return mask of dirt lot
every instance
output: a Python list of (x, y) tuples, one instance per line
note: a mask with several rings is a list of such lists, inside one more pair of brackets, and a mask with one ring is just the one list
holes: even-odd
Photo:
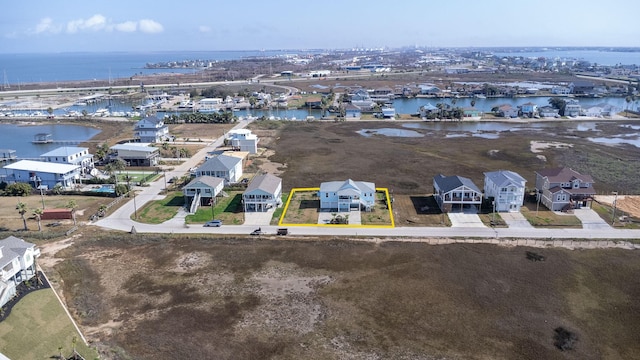
[[(104, 234), (89, 238), (77, 238), (71, 247), (58, 246), (60, 261), (50, 273), (60, 277), (72, 311), (92, 344), (100, 349), (103, 359), (249, 358), (296, 359), (625, 359), (640, 357), (640, 304), (631, 300), (640, 296), (640, 253), (623, 250), (573, 251), (535, 248), (546, 260), (538, 263), (526, 259), (526, 249), (476, 245), (429, 246), (424, 244), (368, 243), (327, 240), (276, 241), (112, 234)], [(554, 328), (563, 327), (578, 336), (573, 350), (562, 352), (554, 347)]]

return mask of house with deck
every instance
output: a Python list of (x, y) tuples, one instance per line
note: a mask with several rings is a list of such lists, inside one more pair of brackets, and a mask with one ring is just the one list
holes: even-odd
[(219, 155), (208, 159), (204, 164), (203, 164), (196, 169), (196, 176), (211, 176), (225, 179), (225, 184), (236, 183), (241, 179), (243, 173), (242, 158), (233, 156), (223, 155)]
[(523, 115), (530, 117), (532, 117), (537, 114), (538, 110), (538, 105), (532, 102), (528, 102), (521, 105), (520, 110)]
[(111, 147), (109, 157), (111, 159), (118, 158), (126, 162), (128, 166), (146, 166), (144, 167), (155, 166), (158, 164), (159, 156), (159, 148), (154, 147), (147, 143), (127, 143), (123, 144), (117, 144)]
[(134, 138), (138, 141), (144, 143), (155, 143), (169, 140), (169, 135), (168, 126), (164, 124), (164, 121), (154, 116), (150, 116), (142, 119), (137, 122), (135, 126), (134, 133)]
[(376, 192), (374, 183), (370, 182), (354, 181), (350, 179), (344, 181), (333, 181), (321, 183), (320, 189), (318, 195), (320, 202), (320, 209), (326, 211), (341, 211), (362, 210), (369, 211), (374, 207)]
[(34, 277), (37, 271), (35, 259), (40, 256), (40, 250), (33, 244), (13, 236), (10, 236), (0, 241), (0, 308), (8, 302), (16, 295), (16, 289), (17, 285)]
[(345, 118), (350, 119), (358, 119), (360, 118), (362, 114), (362, 110), (359, 106), (349, 103), (348, 103), (344, 105), (345, 114)]
[(64, 146), (45, 153), (40, 156), (45, 161), (55, 163), (76, 165), (80, 167), (82, 174), (89, 174), (94, 167), (93, 155), (88, 152), (88, 148), (82, 147)]
[(494, 210), (498, 212), (519, 212), (524, 202), (524, 197), (526, 180), (516, 172), (505, 170), (498, 170), (500, 171), (485, 172), (484, 187), (484, 197), (492, 200)]
[(224, 179), (210, 176), (200, 176), (191, 180), (188, 184), (183, 187), (183, 195), (185, 200), (185, 204), (189, 207), (189, 213), (195, 213), (199, 206), (209, 206), (222, 191), (224, 186)]
[(439, 174), (433, 178), (434, 197), (441, 211), (446, 212), (450, 212), (458, 210), (463, 211), (465, 208), (477, 211), (482, 202), (482, 192), (469, 178), (458, 176), (446, 176)]
[(594, 182), (593, 178), (589, 175), (584, 175), (566, 166), (561, 168), (553, 168), (536, 171), (536, 188), (537, 198), (544, 206), (553, 211), (566, 211), (583, 207), (590, 207), (595, 193), (593, 186)]
[(80, 178), (80, 166), (76, 165), (55, 163), (29, 160), (21, 160), (3, 167), (6, 175), (5, 180), (10, 183), (14, 182), (27, 183), (35, 188), (42, 187), (46, 189), (52, 189), (58, 184), (66, 189), (72, 188), (76, 180)]
[(244, 211), (247, 212), (264, 212), (282, 205), (282, 179), (274, 175), (266, 173), (253, 178), (242, 195)]
[(225, 136), (225, 143), (233, 148), (234, 150), (247, 152), (251, 154), (255, 154), (257, 153), (259, 138), (248, 129), (236, 129), (228, 132)]
[(582, 110), (581, 105), (580, 105), (578, 100), (576, 99), (570, 99), (566, 101), (564, 109), (564, 116), (566, 116), (575, 117), (580, 115)]
[(514, 118), (518, 117), (519, 112), (517, 108), (512, 106), (509, 104), (505, 104), (498, 107), (498, 115), (508, 118)]

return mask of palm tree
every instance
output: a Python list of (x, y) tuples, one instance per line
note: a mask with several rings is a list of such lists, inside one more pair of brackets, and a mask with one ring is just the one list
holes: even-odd
[(21, 202), (20, 202), (16, 205), (16, 209), (20, 215), (23, 221), (24, 229), (26, 231), (28, 230), (25, 216), (24, 216), (27, 211), (27, 207), (25, 203)]
[(70, 209), (72, 213), (72, 217), (74, 222), (74, 226), (77, 225), (75, 211), (77, 207), (77, 202), (73, 199), (70, 199), (65, 207)]
[(475, 107), (476, 101), (475, 100), (471, 100), (470, 104), (472, 106), (470, 107)]
[(629, 105), (632, 101), (632, 96), (626, 96), (625, 99), (626, 104), (627, 102), (626, 109), (626, 116), (628, 116), (628, 113)]
[(42, 231), (41, 224), (41, 219), (43, 212), (43, 210), (39, 208), (35, 208), (37, 209), (33, 209), (33, 214), (35, 217), (37, 221), (38, 227), (38, 231)]

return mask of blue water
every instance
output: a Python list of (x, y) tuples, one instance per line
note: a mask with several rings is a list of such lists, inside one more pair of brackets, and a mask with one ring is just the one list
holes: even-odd
[[(76, 144), (90, 139), (101, 131), (90, 127), (74, 125), (53, 124), (32, 126), (21, 126), (13, 124), (0, 124), (0, 148), (16, 150), (16, 155), (20, 158), (37, 158), (42, 154), (62, 146), (79, 146)], [(34, 135), (38, 133), (47, 133), (52, 134), (52, 140), (60, 140), (78, 142), (74, 144), (48, 143), (50, 144), (33, 144)]]
[(618, 64), (627, 65), (640, 65), (640, 52), (600, 51), (602, 50), (539, 50), (541, 51), (525, 52), (497, 52), (493, 54), (500, 57), (507, 56), (517, 56), (529, 58), (534, 58), (543, 57), (547, 59), (568, 59), (583, 60), (600, 65), (613, 66)]
[(287, 54), (287, 52), (275, 51), (214, 51), (202, 52), (198, 51), (178, 52), (121, 52), (99, 53), (66, 53), (44, 54), (0, 54), (0, 80), (4, 81), (5, 74), (8, 84), (15, 84), (41, 82), (60, 82), (74, 80), (106, 80), (120, 78), (128, 78), (137, 74), (168, 73), (166, 72), (181, 73), (195, 72), (195, 69), (145, 69), (144, 66), (148, 63), (189, 60), (229, 60), (260, 56), (273, 56)]

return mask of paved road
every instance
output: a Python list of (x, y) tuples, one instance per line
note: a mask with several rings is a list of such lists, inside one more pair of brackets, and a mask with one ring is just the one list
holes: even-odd
[[(407, 227), (385, 228), (358, 228), (315, 226), (289, 226), (289, 233), (293, 235), (306, 235), (315, 236), (326, 235), (352, 237), (402, 237), (412, 239), (441, 238), (492, 239), (509, 238), (534, 239), (640, 239), (640, 230), (614, 229), (599, 222), (589, 214), (585, 213), (587, 226), (582, 229), (542, 229), (520, 226), (512, 226), (508, 228), (490, 228), (478, 225), (474, 222), (469, 227), (460, 222), (457, 227)], [(165, 195), (158, 195), (166, 185), (162, 178), (145, 187), (141, 188), (135, 197), (124, 204), (107, 217), (92, 224), (100, 227), (129, 232), (134, 226), (137, 232), (146, 233), (205, 233), (228, 234), (248, 234), (255, 229), (256, 225), (253, 221), (245, 225), (224, 225), (218, 228), (207, 228), (195, 225), (185, 226), (184, 221), (185, 214), (181, 213), (176, 218), (161, 224), (145, 224), (130, 220), (132, 215), (147, 202), (162, 199)], [(224, 142), (222, 137), (212, 142), (189, 159), (171, 171), (166, 171), (166, 180), (182, 176), (204, 159), (207, 153), (214, 150)], [(263, 225), (262, 230), (268, 234), (276, 234), (277, 226)], [(246, 119), (239, 122), (233, 129), (245, 128), (251, 120)]]

